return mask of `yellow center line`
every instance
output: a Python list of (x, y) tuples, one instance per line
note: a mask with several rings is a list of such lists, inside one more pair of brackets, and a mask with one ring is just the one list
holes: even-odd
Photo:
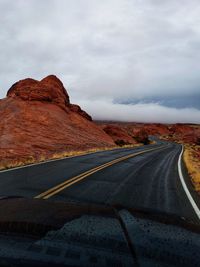
[(36, 198), (40, 198), (47, 199), (58, 193), (68, 187), (72, 185), (95, 173), (101, 170), (113, 165), (117, 163), (125, 160), (138, 155), (143, 154), (147, 152), (157, 150), (163, 147), (164, 146), (159, 146), (161, 147), (154, 148), (139, 152), (130, 154), (116, 159), (101, 165), (91, 169), (83, 173), (69, 179), (63, 182), (36, 196), (34, 197)]
[(106, 163), (97, 167), (91, 169), (74, 177), (69, 179), (66, 181), (52, 188), (51, 188), (48, 190), (35, 197), (36, 198), (40, 198), (53, 191), (58, 188), (62, 187), (64, 185), (81, 177), (84, 175), (89, 174), (94, 171), (97, 171), (105, 166), (106, 166), (111, 163), (115, 164), (114, 163), (119, 159), (116, 159), (111, 162)]

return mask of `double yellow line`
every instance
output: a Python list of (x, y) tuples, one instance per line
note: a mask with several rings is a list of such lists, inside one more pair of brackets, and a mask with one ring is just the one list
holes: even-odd
[(139, 152), (130, 154), (126, 156), (121, 157), (106, 163), (97, 167), (91, 169), (85, 172), (67, 180), (64, 182), (59, 184), (40, 194), (34, 197), (37, 198), (47, 199), (53, 196), (63, 190), (74, 184), (99, 171), (104, 169), (117, 163), (128, 159), (147, 152), (157, 150), (163, 147), (164, 146), (159, 146), (161, 147), (154, 148)]

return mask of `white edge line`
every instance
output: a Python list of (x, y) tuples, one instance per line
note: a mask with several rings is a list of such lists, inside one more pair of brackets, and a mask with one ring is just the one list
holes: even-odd
[(181, 165), (181, 161), (184, 149), (182, 144), (182, 150), (179, 156), (178, 163), (178, 169), (179, 177), (181, 181), (183, 188), (192, 206), (199, 220), (200, 218), (200, 211), (197, 205), (191, 195), (191, 194), (188, 189), (185, 182), (182, 171)]

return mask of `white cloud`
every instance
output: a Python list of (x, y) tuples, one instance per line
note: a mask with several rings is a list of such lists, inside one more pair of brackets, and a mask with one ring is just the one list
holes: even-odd
[(101, 100), (93, 101), (88, 101), (79, 101), (81, 107), (85, 109), (88, 113), (92, 115), (94, 120), (113, 120), (113, 118), (118, 121), (141, 122), (155, 122), (178, 123), (195, 123), (200, 124), (200, 110), (192, 108), (188, 108), (180, 109), (165, 107), (160, 105), (156, 103), (152, 104), (141, 104), (131, 105), (115, 104), (110, 101)]

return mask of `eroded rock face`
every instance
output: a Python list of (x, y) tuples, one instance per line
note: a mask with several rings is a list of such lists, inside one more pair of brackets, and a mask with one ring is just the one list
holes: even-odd
[(92, 148), (96, 148), (107, 147), (115, 145), (112, 139), (101, 129), (93, 122), (91, 117), (78, 106), (70, 103), (69, 96), (62, 83), (56, 76), (51, 75), (40, 81), (29, 79), (22, 80), (14, 84), (9, 90), (6, 98), (0, 101), (0, 165), (8, 162), (17, 161), (23, 161), (29, 158), (39, 159), (41, 156), (47, 158), (53, 154), (65, 151), (82, 150), (86, 150)]
[(21, 80), (13, 85), (8, 91), (7, 96), (10, 97), (15, 98), (19, 98), (26, 101), (43, 101), (53, 103), (58, 105), (62, 108), (66, 108), (70, 104), (69, 99), (69, 97), (62, 83), (56, 76), (52, 75), (50, 75), (40, 81), (28, 78), (28, 79)]
[(91, 121), (93, 121), (92, 120), (91, 116), (81, 109), (78, 105), (72, 104), (70, 102), (69, 96), (61, 81), (54, 75), (50, 75), (45, 78), (40, 81), (39, 81), (29, 78), (22, 80), (19, 81), (12, 85), (12, 87), (8, 90), (7, 95), (7, 97), (9, 97), (17, 99), (17, 98), (26, 101), (39, 101), (54, 104), (58, 106), (68, 112), (70, 110), (77, 113), (87, 119)]

